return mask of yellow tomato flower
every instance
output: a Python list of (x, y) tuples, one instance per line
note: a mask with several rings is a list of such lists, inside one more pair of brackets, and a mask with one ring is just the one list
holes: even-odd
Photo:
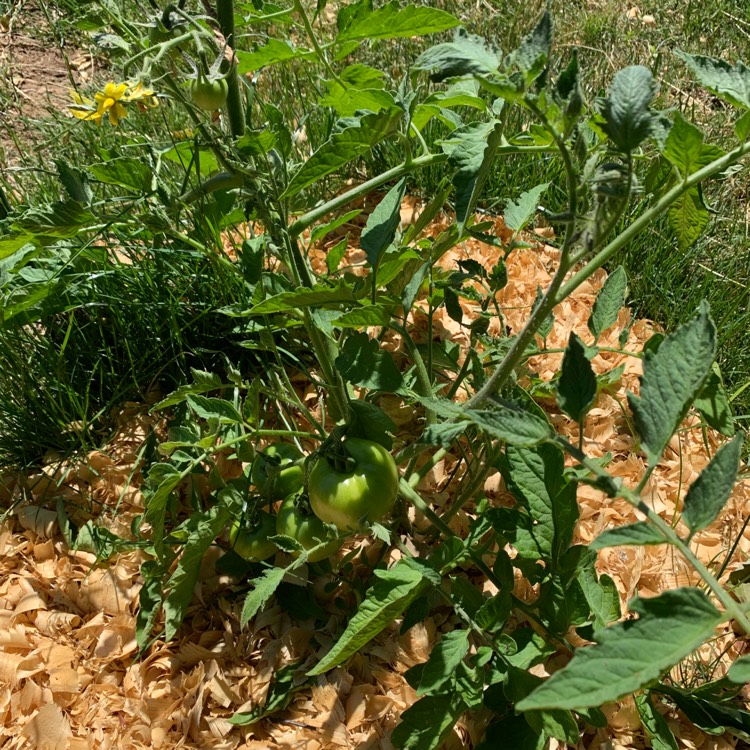
[(120, 119), (124, 118), (127, 114), (125, 107), (119, 102), (126, 94), (128, 87), (126, 83), (115, 84), (113, 81), (106, 84), (103, 92), (97, 92), (95, 95), (95, 100), (100, 119), (106, 112), (112, 125), (117, 126)]
[(108, 82), (102, 91), (96, 93), (93, 100), (71, 90), (71, 96), (74, 102), (69, 108), (72, 114), (79, 119), (101, 123), (105, 113), (113, 126), (117, 126), (120, 120), (128, 115), (124, 103), (135, 102), (143, 112), (146, 108), (158, 106), (158, 101), (153, 91), (145, 87), (142, 82), (130, 83), (120, 83)]

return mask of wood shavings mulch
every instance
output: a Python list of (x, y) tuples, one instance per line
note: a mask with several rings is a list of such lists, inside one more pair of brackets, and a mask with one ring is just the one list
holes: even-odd
[[(313, 584), (324, 613), (322, 620), (294, 620), (274, 601), (243, 631), (238, 627), (242, 599), (214, 566), (222, 550), (216, 546), (206, 557), (203, 576), (178, 638), (168, 644), (158, 640), (138, 659), (135, 631), (142, 553), (135, 550), (99, 567), (92, 555), (67, 549), (57, 527), (54, 500), (61, 497), (80, 509), (76, 524), (98, 516), (114, 532), (127, 538), (132, 518), (142, 510), (138, 451), (154, 420), (135, 408), (124, 410), (119, 432), (107, 447), (74, 464), (52, 461), (38, 473), (6, 482), (7, 500), (23, 491), (33, 499), (0, 526), (0, 735), (3, 749), (96, 750), (107, 748), (193, 748), (225, 750), (392, 748), (389, 736), (400, 716), (418, 697), (404, 679), (405, 670), (426, 660), (441, 634), (461, 625), (449, 609), (436, 612), (401, 636), (397, 620), (347, 663), (298, 691), (288, 709), (242, 729), (227, 721), (235, 713), (263, 706), (277, 670), (297, 662), (302, 675), (331, 647), (353, 609), (343, 590), (327, 593), (319, 581)], [(634, 487), (645, 469), (627, 425), (625, 390), (638, 391), (640, 358), (602, 351), (592, 362), (597, 373), (623, 365), (621, 379), (597, 400), (585, 423), (584, 446), (590, 456), (613, 455), (612, 472)], [(711, 429), (704, 433), (695, 417), (689, 417), (648, 484), (646, 499), (664, 517), (672, 521), (688, 488), (722, 441)], [(614, 578), (624, 606), (634, 594), (650, 595), (675, 586), (696, 583), (697, 578), (666, 545), (653, 547), (613, 548), (601, 551), (599, 569)], [(508, 329), (518, 332), (540, 286), (548, 285), (557, 250), (540, 242), (534, 247), (514, 250), (507, 259), (508, 283), (498, 297)], [(577, 750), (634, 750), (648, 747), (631, 699), (605, 706), (609, 727), (585, 732)], [(695, 537), (697, 553), (706, 565), (723, 555), (737, 537), (750, 510), (750, 482), (742, 480), (718, 521)], [(582, 485), (578, 492), (580, 516), (575, 543), (588, 543), (605, 529), (638, 519), (630, 505)], [(546, 342), (549, 349), (564, 348), (572, 330), (588, 342), (586, 320), (606, 274), (600, 271), (555, 310), (555, 325)], [(726, 750), (739, 746), (733, 738), (704, 735), (676, 712), (666, 717), (684, 750)], [(625, 349), (638, 353), (655, 329), (646, 321), (635, 321), (623, 310), (617, 323), (599, 339), (602, 347), (617, 347), (621, 331), (628, 331)], [(480, 740), (491, 715), (480, 711), (462, 718), (444, 748), (469, 748)], [(723, 674), (731, 660), (742, 654), (745, 645), (726, 628), (699, 655), (708, 663), (723, 655), (716, 676)], [(456, 457), (448, 455), (426, 477), (419, 489), (438, 507), (451, 500), (445, 485)], [(458, 259), (473, 258), (490, 269), (497, 261), (496, 250), (471, 240), (442, 259), (442, 265), (453, 270)], [(407, 435), (418, 434), (417, 412), (390, 395), (380, 402)], [(441, 309), (434, 320), (434, 335), (468, 346), (466, 332)], [(528, 365), (541, 380), (549, 380), (560, 366), (561, 353), (539, 353)], [(500, 505), (511, 501), (498, 474), (489, 477), (483, 490)], [(750, 531), (744, 530), (733, 554), (734, 566), (750, 558)], [(554, 412), (550, 416), (558, 431), (577, 441), (577, 426)], [(469, 515), (462, 510), (450, 522), (457, 532), (468, 528)], [(411, 329), (417, 339), (425, 315), (416, 311)], [(477, 315), (472, 303), (461, 300), (467, 320)], [(346, 260), (355, 263), (362, 252), (352, 247)], [(533, 595), (519, 579), (516, 595)], [(406, 201), (405, 218), (414, 213), (415, 201)], [(434, 235), (446, 226), (436, 221), (427, 231)], [(507, 231), (498, 221), (497, 235), (507, 240)]]

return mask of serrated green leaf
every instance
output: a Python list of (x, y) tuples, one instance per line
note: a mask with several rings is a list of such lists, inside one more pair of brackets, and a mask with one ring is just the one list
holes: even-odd
[(525, 74), (527, 82), (531, 83), (539, 76), (546, 66), (553, 37), (553, 24), (551, 14), (547, 8), (532, 32), (524, 38), (518, 50), (512, 55), (512, 59)]
[(583, 344), (575, 333), (571, 332), (563, 359), (561, 373), (557, 387), (557, 399), (560, 409), (568, 416), (575, 421), (581, 423), (593, 404), (597, 393), (597, 380), (589, 360), (586, 356)]
[(595, 628), (606, 627), (619, 619), (621, 615), (619, 593), (613, 579), (605, 574), (598, 576), (596, 569), (596, 556), (589, 547), (589, 554), (583, 555), (577, 574), (576, 579), (581, 589), (593, 615)]
[(312, 231), (310, 235), (310, 241), (312, 245), (323, 239), (328, 234), (344, 224), (350, 221), (361, 213), (361, 209), (354, 209), (324, 224), (316, 226)]
[(127, 157), (120, 157), (89, 166), (89, 171), (98, 181), (108, 184), (118, 185), (139, 192), (147, 192), (151, 190), (152, 171), (150, 166), (144, 160)]
[(617, 322), (620, 310), (625, 302), (627, 291), (627, 275), (623, 266), (618, 266), (607, 278), (599, 292), (592, 308), (591, 316), (588, 321), (588, 328), (597, 341), (602, 333)]
[(678, 588), (649, 599), (636, 598), (630, 604), (631, 611), (639, 615), (638, 619), (620, 623), (598, 632), (599, 642), (595, 645), (578, 649), (570, 663), (551, 677), (515, 706), (520, 711), (560, 708), (571, 709), (600, 706), (634, 692), (657, 679), (711, 636), (724, 617), (710, 602), (704, 593), (695, 588)]
[(700, 84), (717, 96), (735, 106), (746, 109), (750, 108), (750, 70), (743, 62), (739, 61), (734, 66), (724, 60), (702, 55), (692, 55), (679, 50), (674, 53), (683, 60), (694, 74)]
[(686, 250), (698, 239), (712, 217), (703, 203), (700, 192), (697, 187), (693, 187), (683, 193), (669, 208), (667, 214), (669, 225), (677, 238), (677, 244), (681, 250)]
[(357, 111), (370, 110), (376, 112), (385, 109), (392, 109), (397, 105), (392, 93), (381, 88), (371, 89), (351, 88), (342, 86), (338, 81), (326, 81), (327, 94), (318, 102), (323, 106), (332, 107), (340, 117), (350, 117), (356, 115)]
[(226, 721), (231, 724), (237, 726), (251, 726), (264, 718), (284, 709), (290, 704), (296, 693), (297, 693), (309, 686), (309, 680), (299, 679), (298, 671), (302, 662), (292, 662), (277, 670), (274, 674), (263, 704), (254, 706), (249, 712), (237, 712)]
[(650, 70), (642, 65), (625, 67), (615, 75), (607, 97), (601, 104), (600, 111), (605, 121), (600, 125), (604, 131), (621, 151), (630, 152), (651, 134), (654, 118), (650, 106), (658, 88)]
[(411, 603), (427, 589), (430, 583), (419, 569), (400, 560), (392, 569), (378, 572), (380, 579), (372, 587), (337, 643), (315, 667), (307, 673), (310, 676), (321, 674), (345, 661), (402, 614)]
[(326, 255), (326, 264), (329, 275), (337, 271), (340, 264), (348, 249), (348, 242), (347, 237), (343, 237), (333, 248), (331, 248)]
[(457, 422), (432, 424), (426, 427), (419, 441), (446, 448), (450, 448), (454, 442), (456, 440), (463, 435), (466, 429), (472, 423), (467, 420)]
[(502, 473), (511, 492), (528, 510), (531, 522), (527, 527), (519, 527), (516, 537), (516, 544), (519, 554), (532, 561), (542, 559), (554, 565), (569, 547), (578, 517), (575, 483), (566, 481), (564, 474), (564, 460), (562, 452), (552, 445), (543, 445), (533, 449), (509, 446), (501, 463)]
[(466, 706), (462, 700), (455, 696), (426, 696), (419, 700), (403, 712), (401, 716), (401, 723), (392, 731), (391, 740), (398, 750), (434, 750), (442, 745), (457, 720), (466, 710)]
[(430, 77), (434, 81), (441, 81), (447, 78), (475, 74), (482, 76), (490, 76), (496, 73), (502, 58), (502, 52), (497, 48), (487, 43), (482, 37), (468, 34), (462, 27), (456, 31), (454, 41), (437, 45), (428, 49), (420, 55), (412, 67), (417, 70), (432, 71)]
[(358, 39), (385, 39), (428, 35), (450, 29), (460, 25), (460, 21), (449, 13), (438, 9), (421, 6), (408, 5), (402, 9), (398, 9), (398, 3), (392, 2), (368, 14), (349, 26), (337, 39), (337, 43)]
[(182, 473), (174, 466), (168, 463), (155, 463), (150, 467), (145, 488), (145, 520), (152, 526), (152, 539), (157, 553), (161, 555), (164, 543), (164, 527), (166, 510), (169, 498), (172, 493), (183, 479)]
[(640, 391), (640, 397), (628, 392), (628, 399), (638, 433), (650, 464), (654, 465), (659, 459), (667, 443), (686, 415), (690, 406), (701, 390), (710, 372), (716, 352), (716, 328), (710, 317), (707, 303), (702, 302), (697, 316), (666, 337), (656, 352), (647, 351), (644, 357)]
[(282, 197), (287, 198), (292, 196), (339, 169), (352, 160), (368, 152), (372, 147), (397, 129), (398, 125), (404, 114), (400, 107), (375, 113), (369, 113), (357, 118), (347, 127), (334, 133), (302, 166), (289, 183)]
[(719, 364), (715, 362), (709, 375), (698, 397), (695, 401), (694, 406), (711, 427), (727, 437), (732, 437), (735, 433), (734, 421), (730, 403), (722, 379)]
[(44, 244), (53, 239), (64, 239), (76, 236), (84, 227), (95, 221), (95, 216), (82, 204), (75, 200), (57, 201), (50, 205), (40, 205), (28, 210), (13, 222), (13, 227), (24, 234), (32, 235), (25, 242), (32, 241)]
[(172, 393), (164, 399), (156, 404), (150, 409), (150, 413), (158, 411), (170, 406), (183, 402), (188, 394), (199, 394), (217, 390), (221, 388), (223, 384), (221, 378), (216, 374), (194, 369), (192, 369), (193, 383), (180, 386)]
[(290, 311), (302, 307), (319, 307), (332, 306), (337, 307), (342, 303), (355, 301), (354, 293), (350, 284), (343, 279), (339, 279), (335, 286), (331, 286), (324, 284), (319, 284), (311, 288), (301, 288), (295, 291), (283, 292), (268, 298), (255, 305), (248, 311), (248, 315), (256, 315)]
[(402, 376), (396, 365), (390, 352), (380, 348), (378, 341), (369, 337), (364, 331), (348, 336), (335, 363), (338, 370), (344, 378), (355, 385), (388, 392), (395, 392), (400, 388), (403, 382)]
[(535, 216), (540, 198), (549, 186), (550, 183), (543, 183), (522, 193), (516, 201), (509, 201), (503, 215), (505, 226), (514, 231), (519, 232), (524, 229), (531, 219)]
[(678, 112), (667, 136), (663, 155), (681, 171), (684, 176), (696, 171), (696, 166), (699, 161), (704, 139), (704, 135), (699, 128), (685, 120), (683, 116)]
[(192, 411), (199, 417), (203, 419), (218, 419), (221, 424), (244, 424), (242, 416), (230, 402), (224, 399), (206, 397), (194, 393), (186, 394), (185, 400)]
[(682, 518), (690, 531), (691, 535), (697, 531), (705, 528), (713, 522), (724, 507), (732, 492), (738, 471), (743, 440), (743, 435), (737, 435), (735, 438), (721, 446), (708, 464), (689, 488), (685, 497)]
[[(462, 232), (475, 207), (484, 184), (490, 172), (495, 154), (502, 139), (502, 129), (500, 121), (492, 120), (486, 123), (482, 122), (474, 123), (452, 133), (449, 151), (449, 163), (456, 171), (452, 181), (456, 191), (455, 208), (459, 231)], [(460, 140), (454, 143), (455, 138)]]
[(648, 693), (642, 693), (634, 696), (637, 709), (643, 726), (651, 742), (652, 750), (679, 750), (675, 738), (663, 714), (655, 708)]
[(428, 660), (423, 666), (417, 688), (417, 695), (421, 696), (439, 692), (445, 685), (454, 679), (456, 670), (468, 653), (469, 647), (469, 632), (465, 630), (454, 630), (443, 635), (439, 643), (433, 647)]
[(475, 750), (495, 750), (506, 747), (515, 750), (544, 750), (548, 743), (548, 736), (532, 728), (523, 716), (509, 714), (501, 721), (492, 723), (488, 728), (483, 742), (477, 746)]
[(187, 538), (175, 570), (164, 587), (169, 590), (163, 603), (165, 618), (165, 639), (168, 641), (172, 639), (182, 623), (186, 611), (192, 599), (204, 555), (217, 537), (225, 527), (232, 516), (240, 511), (242, 499), (239, 492), (227, 488), (219, 494), (219, 502), (206, 512), (194, 515), (190, 520), (193, 528)]
[(270, 599), (283, 579), (286, 572), (285, 568), (276, 567), (266, 569), (261, 577), (253, 580), (254, 588), (247, 596), (244, 603), (241, 615), (240, 623), (242, 628), (251, 620)]
[(653, 525), (643, 520), (604, 531), (590, 543), (590, 548), (596, 550), (614, 546), (663, 544), (667, 542), (663, 534)]
[(570, 746), (574, 746), (578, 743), (580, 732), (577, 722), (570, 711), (557, 710), (526, 712), (525, 717), (530, 726), (542, 736), (551, 737)]
[(389, 311), (384, 307), (380, 305), (370, 305), (356, 308), (345, 313), (339, 318), (333, 321), (334, 326), (345, 328), (364, 328), (372, 326), (386, 326), (390, 321), (391, 317)]
[(470, 420), (488, 435), (509, 445), (530, 447), (538, 444), (548, 439), (552, 433), (549, 424), (539, 417), (524, 410), (514, 404), (504, 403), (495, 403), (491, 408), (475, 410), (466, 410), (462, 412), (462, 417)]
[(360, 246), (365, 252), (368, 262), (373, 269), (377, 268), (386, 250), (393, 241), (400, 222), (401, 214), (401, 205), (404, 198), (406, 187), (406, 181), (404, 177), (395, 185), (377, 205), (368, 218), (360, 238)]
[(350, 417), (348, 429), (348, 434), (376, 442), (382, 445), (388, 450), (392, 450), (393, 441), (391, 435), (396, 432), (396, 425), (379, 406), (360, 399), (351, 399), (350, 404)]
[(234, 51), (238, 61), (237, 74), (241, 76), (278, 63), (296, 59), (309, 58), (314, 56), (314, 51), (296, 48), (285, 40), (270, 37), (265, 43), (252, 52), (240, 50)]

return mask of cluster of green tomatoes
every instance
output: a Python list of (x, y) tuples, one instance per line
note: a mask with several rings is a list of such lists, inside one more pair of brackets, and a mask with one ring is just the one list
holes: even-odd
[(394, 459), (381, 444), (361, 438), (347, 437), (333, 450), (307, 458), (294, 444), (278, 443), (269, 446), (255, 457), (251, 478), (257, 490), (271, 505), (281, 500), (276, 514), (261, 510), (251, 516), (249, 525), (244, 519), (236, 519), (229, 530), (232, 550), (248, 561), (264, 561), (278, 551), (271, 537), (281, 535), (294, 539), (304, 550), (313, 550), (307, 558), (311, 563), (323, 560), (338, 551), (346, 535), (364, 530), (368, 525), (385, 517), (393, 507), (398, 491), (399, 476)]

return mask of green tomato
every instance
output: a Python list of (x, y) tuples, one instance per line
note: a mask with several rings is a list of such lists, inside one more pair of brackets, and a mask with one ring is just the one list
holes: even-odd
[(268, 539), (276, 534), (276, 524), (274, 516), (266, 512), (261, 512), (257, 525), (253, 528), (249, 528), (244, 525), (241, 519), (236, 519), (231, 526), (229, 536), (231, 547), (235, 552), (247, 561), (256, 562), (265, 560), (276, 553), (277, 547)]
[(228, 84), (226, 80), (222, 78), (210, 80), (202, 76), (201, 77), (190, 80), (190, 91), (193, 103), (200, 109), (208, 111), (214, 111), (222, 108), (226, 103), (228, 95)]
[(308, 556), (308, 561), (317, 562), (333, 555), (341, 546), (344, 540), (339, 540), (334, 530), (313, 514), (306, 502), (300, 502), (297, 495), (291, 495), (284, 500), (279, 508), (276, 520), (276, 530), (279, 535), (284, 535), (292, 538), (301, 544), (303, 548), (310, 549), (325, 541), (332, 540), (320, 550)]
[(252, 471), (252, 481), (259, 492), (268, 500), (279, 500), (297, 492), (303, 487), (305, 475), (304, 467), (301, 460), (305, 456), (296, 446), (286, 443), (277, 443), (269, 446), (261, 453), (257, 454)]
[(380, 520), (389, 513), (397, 497), (399, 477), (394, 459), (384, 447), (375, 442), (359, 438), (347, 438), (343, 444), (352, 461), (351, 471), (341, 473), (324, 457), (317, 459), (310, 473), (308, 488), (312, 510), (319, 519), (333, 524), (341, 531), (360, 530), (364, 524)]

